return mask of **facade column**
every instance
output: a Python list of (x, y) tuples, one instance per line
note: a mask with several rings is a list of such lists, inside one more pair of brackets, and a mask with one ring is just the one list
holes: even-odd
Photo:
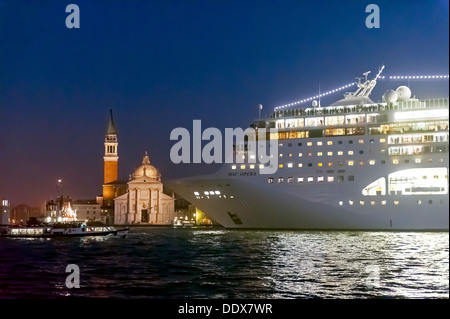
[(151, 224), (152, 224), (152, 194), (152, 190), (149, 186), (148, 191), (148, 223)]
[(140, 216), (139, 209), (139, 190), (140, 189), (136, 188), (136, 192), (135, 197), (136, 201), (135, 202), (135, 223), (140, 223), (141, 219), (138, 217)]

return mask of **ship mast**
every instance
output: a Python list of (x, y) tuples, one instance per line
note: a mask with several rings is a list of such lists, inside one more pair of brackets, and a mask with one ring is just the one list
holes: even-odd
[(358, 80), (357, 86), (358, 88), (355, 92), (346, 94), (349, 96), (358, 97), (369, 97), (374, 87), (376, 86), (377, 80), (380, 76), (385, 66), (383, 65), (382, 65), (374, 79), (370, 80), (368, 80), (368, 75), (370, 71), (363, 73), (364, 77), (364, 83), (361, 83), (361, 78), (357, 78)]

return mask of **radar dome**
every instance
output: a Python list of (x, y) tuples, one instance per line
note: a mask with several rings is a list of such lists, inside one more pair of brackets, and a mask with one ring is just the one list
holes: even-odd
[(398, 100), (401, 101), (406, 101), (410, 99), (411, 97), (411, 90), (406, 86), (401, 86), (396, 89), (396, 92), (398, 96)]
[(383, 97), (386, 103), (393, 103), (397, 101), (398, 97), (398, 95), (396, 91), (392, 90), (388, 90), (384, 93)]

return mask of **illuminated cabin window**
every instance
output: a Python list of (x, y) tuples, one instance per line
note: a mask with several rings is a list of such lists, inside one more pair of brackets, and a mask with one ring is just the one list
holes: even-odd
[(329, 151), (331, 152), (327, 152), (328, 157), (329, 156), (332, 156), (333, 154), (333, 152)]
[(393, 195), (414, 195), (437, 194), (448, 194), (448, 182), (447, 167), (436, 167), (434, 168), (421, 168), (409, 169), (397, 171), (388, 175), (388, 185), (389, 193)]
[(384, 138), (380, 138), (380, 143), (385, 143), (386, 141), (386, 139)]
[(279, 164), (279, 168), (283, 168), (283, 164)]
[(205, 196), (206, 195), (209, 195), (209, 192), (208, 191), (204, 191)]
[(231, 169), (232, 167), (232, 170), (234, 170), (236, 169), (236, 165), (232, 165)]
[(283, 147), (283, 143), (279, 143), (279, 147)]
[(241, 167), (241, 169), (245, 169), (245, 165), (241, 165), (240, 169)]
[(342, 206), (343, 205), (343, 201), (339, 201), (339, 205)]
[(361, 207), (362, 206), (366, 203), (365, 202), (361, 200), (360, 203)]
[(364, 144), (364, 140), (363, 139), (359, 139), (358, 143), (359, 141), (359, 144)]
[(324, 118), (322, 117), (310, 117), (305, 119), (305, 126), (322, 126)]
[(314, 180), (314, 178), (312, 177), (308, 177), (307, 181), (309, 182), (313, 182)]
[(287, 182), (289, 183), (293, 183), (294, 180), (293, 177), (288, 177)]
[(370, 160), (369, 163), (371, 165), (375, 165), (375, 160)]
[(297, 181), (298, 183), (302, 183), (304, 180), (304, 178), (302, 177), (298, 177)]
[(354, 202), (351, 200), (349, 200), (349, 205), (353, 205)]
[(290, 152), (289, 157), (292, 157), (292, 153), (291, 154)]
[(328, 167), (332, 167), (333, 165), (332, 161), (331, 163), (330, 161), (328, 164)]
[(279, 177), (278, 179), (278, 183), (283, 183), (284, 182), (284, 178), (283, 177)]
[(298, 167), (302, 167), (304, 165), (302, 163), (298, 163)]
[(348, 155), (353, 155), (355, 153), (352, 151), (348, 151)]
[(255, 159), (255, 155), (253, 154), (252, 154), (248, 157), (251, 159)]
[(328, 176), (327, 179), (328, 182), (334, 182), (334, 176)]
[(304, 155), (301, 153), (299, 153), (299, 157), (302, 157)]
[(340, 156), (343, 155), (343, 151), (338, 151), (338, 155)]
[(327, 144), (328, 145), (333, 145), (333, 142), (332, 141), (328, 141)]
[(308, 142), (307, 145), (308, 146), (312, 146), (312, 142)]
[[(326, 129), (325, 131), (325, 135), (328, 136), (336, 136), (345, 135), (345, 128), (338, 128), (334, 129)], [(340, 142), (342, 142), (341, 140)]]
[(293, 163), (289, 163), (287, 164), (288, 168), (292, 168), (293, 167)]
[(323, 182), (324, 181), (324, 177), (322, 176), (321, 176), (317, 178), (318, 183), (319, 182)]
[(327, 126), (332, 125), (341, 125), (345, 124), (345, 117), (343, 116), (329, 116), (325, 118), (325, 122)]
[(351, 166), (355, 165), (354, 164), (354, 161), (348, 161), (348, 165)]
[(324, 154), (322, 152), (318, 152), (317, 155), (318, 156), (322, 156)]
[(394, 163), (392, 164), (398, 164), (399, 163), (398, 159), (394, 159), (392, 162)]
[(284, 156), (283, 155), (281, 152), (279, 155), (280, 158)]
[(195, 197), (196, 196), (199, 196), (200, 195), (199, 192), (194, 192)]
[(359, 165), (362, 166), (364, 166), (365, 162), (363, 161), (359, 161)]
[(312, 152), (308, 152), (308, 156), (311, 157), (312, 156)]
[(250, 165), (250, 169), (254, 169), (255, 167), (255, 165)]
[(264, 164), (260, 164), (259, 167), (260, 169), (264, 169)]
[(395, 205), (398, 205), (399, 203), (398, 199), (397, 201), (396, 199), (394, 202)]
[(381, 177), (368, 185), (362, 190), (362, 195), (367, 196), (386, 195), (386, 179), (385, 177)]
[(318, 163), (318, 167), (322, 167), (324, 165), (322, 163)]
[(381, 202), (382, 205), (386, 205), (386, 201), (384, 200), (382, 201)]
[(322, 141), (318, 141), (317, 144), (317, 146), (322, 146), (323, 145)]
[(417, 200), (417, 204), (420, 205), (422, 204), (422, 202), (419, 198), (419, 200)]
[(370, 203), (373, 207), (375, 205), (375, 201), (371, 201)]

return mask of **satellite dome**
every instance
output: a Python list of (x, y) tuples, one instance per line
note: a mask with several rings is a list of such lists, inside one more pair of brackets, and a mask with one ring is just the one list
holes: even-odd
[(393, 103), (397, 101), (398, 97), (398, 95), (396, 91), (392, 90), (388, 90), (384, 93), (383, 97), (386, 103)]
[(406, 86), (401, 86), (396, 89), (396, 92), (398, 96), (398, 100), (401, 101), (406, 101), (410, 99), (411, 97), (411, 90)]

